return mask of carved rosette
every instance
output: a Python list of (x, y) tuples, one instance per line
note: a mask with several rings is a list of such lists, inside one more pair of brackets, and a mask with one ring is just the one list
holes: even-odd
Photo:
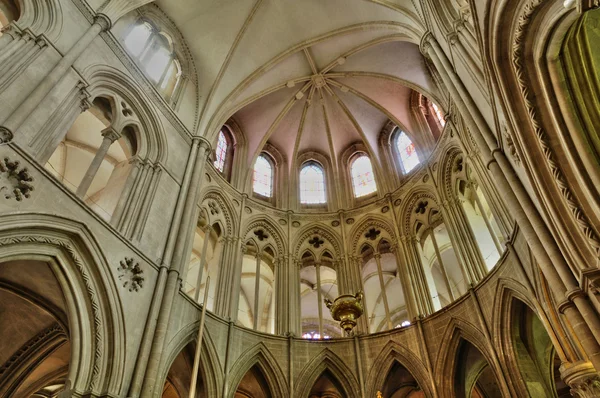
[(19, 168), (19, 161), (10, 161), (9, 158), (4, 158), (4, 160), (0, 162), (0, 192), (4, 197), (6, 199), (16, 199), (17, 201), (21, 201), (25, 198), (29, 198), (31, 193), (34, 189), (32, 182), (35, 181), (26, 168)]
[(11, 131), (6, 128), (2, 127), (0, 127), (0, 145), (6, 144), (12, 141), (13, 137), (13, 135)]
[(134, 263), (134, 260), (131, 258), (126, 258), (120, 262), (120, 266), (118, 267), (119, 275), (119, 280), (123, 281), (123, 287), (128, 289), (130, 292), (137, 291), (143, 287), (144, 278), (142, 275), (143, 271), (139, 265), (139, 263)]

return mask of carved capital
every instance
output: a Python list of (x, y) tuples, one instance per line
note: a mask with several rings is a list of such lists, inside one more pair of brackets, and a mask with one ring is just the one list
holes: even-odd
[(112, 22), (108, 16), (103, 13), (100, 13), (95, 16), (94, 20), (94, 24), (98, 24), (101, 27), (102, 31), (106, 31), (110, 30), (112, 26)]
[(560, 368), (561, 377), (571, 389), (571, 395), (574, 397), (585, 398), (600, 397), (600, 377), (590, 362), (582, 361), (573, 363), (563, 363)]
[(108, 127), (108, 128), (102, 131), (102, 136), (105, 138), (109, 139), (111, 142), (111, 143), (117, 140), (121, 137), (121, 134), (117, 132), (114, 128), (110, 127)]

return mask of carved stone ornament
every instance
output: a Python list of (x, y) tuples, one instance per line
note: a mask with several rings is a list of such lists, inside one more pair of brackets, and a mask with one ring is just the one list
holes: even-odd
[(592, 376), (588, 377), (575, 381), (570, 384), (571, 389), (570, 392), (573, 397), (584, 398), (594, 398), (600, 396), (600, 378), (597, 374)]
[(11, 131), (3, 127), (0, 127), (0, 145), (6, 144), (12, 141), (13, 137), (13, 135)]
[(209, 201), (208, 206), (210, 210), (211, 215), (215, 215), (219, 214), (219, 209), (217, 203), (213, 201)]
[(254, 235), (256, 236), (259, 241), (264, 241), (264, 240), (269, 238), (269, 235), (262, 229), (258, 229), (254, 231)]
[(340, 221), (339, 220), (335, 220), (331, 222), (331, 225), (334, 227), (338, 227), (340, 225)]
[(389, 206), (384, 206), (381, 210), (382, 213), (386, 213), (390, 210)]
[(0, 191), (5, 199), (15, 199), (20, 202), (23, 198), (29, 198), (31, 193), (34, 189), (32, 182), (35, 180), (30, 175), (26, 168), (19, 169), (19, 161), (10, 162), (9, 158), (4, 158), (4, 160), (0, 162)]
[(300, 227), (301, 225), (301, 223), (297, 221), (293, 221), (292, 224), (293, 227), (296, 228)]
[(572, 363), (566, 362), (561, 365), (560, 369), (561, 377), (565, 382), (571, 388), (570, 392), (573, 397), (584, 398), (600, 397), (600, 377), (593, 367), (590, 362), (582, 361)]
[(280, 225), (284, 226), (287, 225), (287, 221), (284, 219), (279, 219), (278, 221)]
[(309, 239), (308, 243), (317, 249), (322, 245), (325, 243), (319, 236), (315, 236), (310, 240)]
[(394, 202), (394, 206), (396, 206), (396, 207), (400, 205), (402, 201), (401, 199), (396, 199)]
[(353, 218), (348, 218), (346, 221), (346, 222), (348, 225), (352, 225), (355, 221), (355, 219)]
[(520, 163), (521, 159), (520, 158), (514, 142), (506, 126), (503, 126), (504, 134), (505, 138), (506, 146), (510, 155), (517, 164)]
[(142, 275), (143, 271), (139, 265), (139, 263), (134, 263), (134, 260), (131, 258), (126, 258), (120, 262), (120, 266), (118, 267), (119, 275), (119, 280), (123, 281), (123, 287), (128, 289), (130, 292), (137, 291), (143, 287), (144, 278)]

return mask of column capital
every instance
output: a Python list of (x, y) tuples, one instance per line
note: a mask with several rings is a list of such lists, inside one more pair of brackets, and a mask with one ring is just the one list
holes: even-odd
[(201, 148), (205, 150), (209, 154), (211, 150), (211, 145), (209, 141), (205, 138), (200, 136), (194, 136), (192, 139), (192, 144), (194, 145), (198, 145), (199, 149)]
[(111, 143), (117, 140), (121, 137), (121, 134), (114, 129), (113, 127), (109, 126), (109, 127), (102, 131), (102, 133), (101, 133), (103, 137), (108, 139), (112, 142)]
[(107, 31), (111, 29), (112, 27), (112, 22), (110, 18), (105, 14), (103, 13), (98, 13), (94, 18), (94, 24), (96, 24), (100, 26), (102, 31)]
[(420, 49), (422, 54), (427, 54), (429, 50), (432, 46), (432, 42), (436, 40), (434, 36), (430, 30), (426, 31), (424, 35), (422, 36), (420, 44)]

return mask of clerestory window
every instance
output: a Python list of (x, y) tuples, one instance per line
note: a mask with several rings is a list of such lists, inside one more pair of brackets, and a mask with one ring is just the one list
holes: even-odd
[(321, 204), (326, 203), (325, 178), (323, 168), (315, 162), (309, 162), (303, 166), (300, 172), (300, 199), (302, 204)]
[(357, 198), (365, 196), (377, 191), (377, 188), (374, 176), (374, 174), (371, 162), (368, 156), (364, 155), (360, 155), (352, 162), (351, 169), (351, 175), (354, 192), (354, 196)]

